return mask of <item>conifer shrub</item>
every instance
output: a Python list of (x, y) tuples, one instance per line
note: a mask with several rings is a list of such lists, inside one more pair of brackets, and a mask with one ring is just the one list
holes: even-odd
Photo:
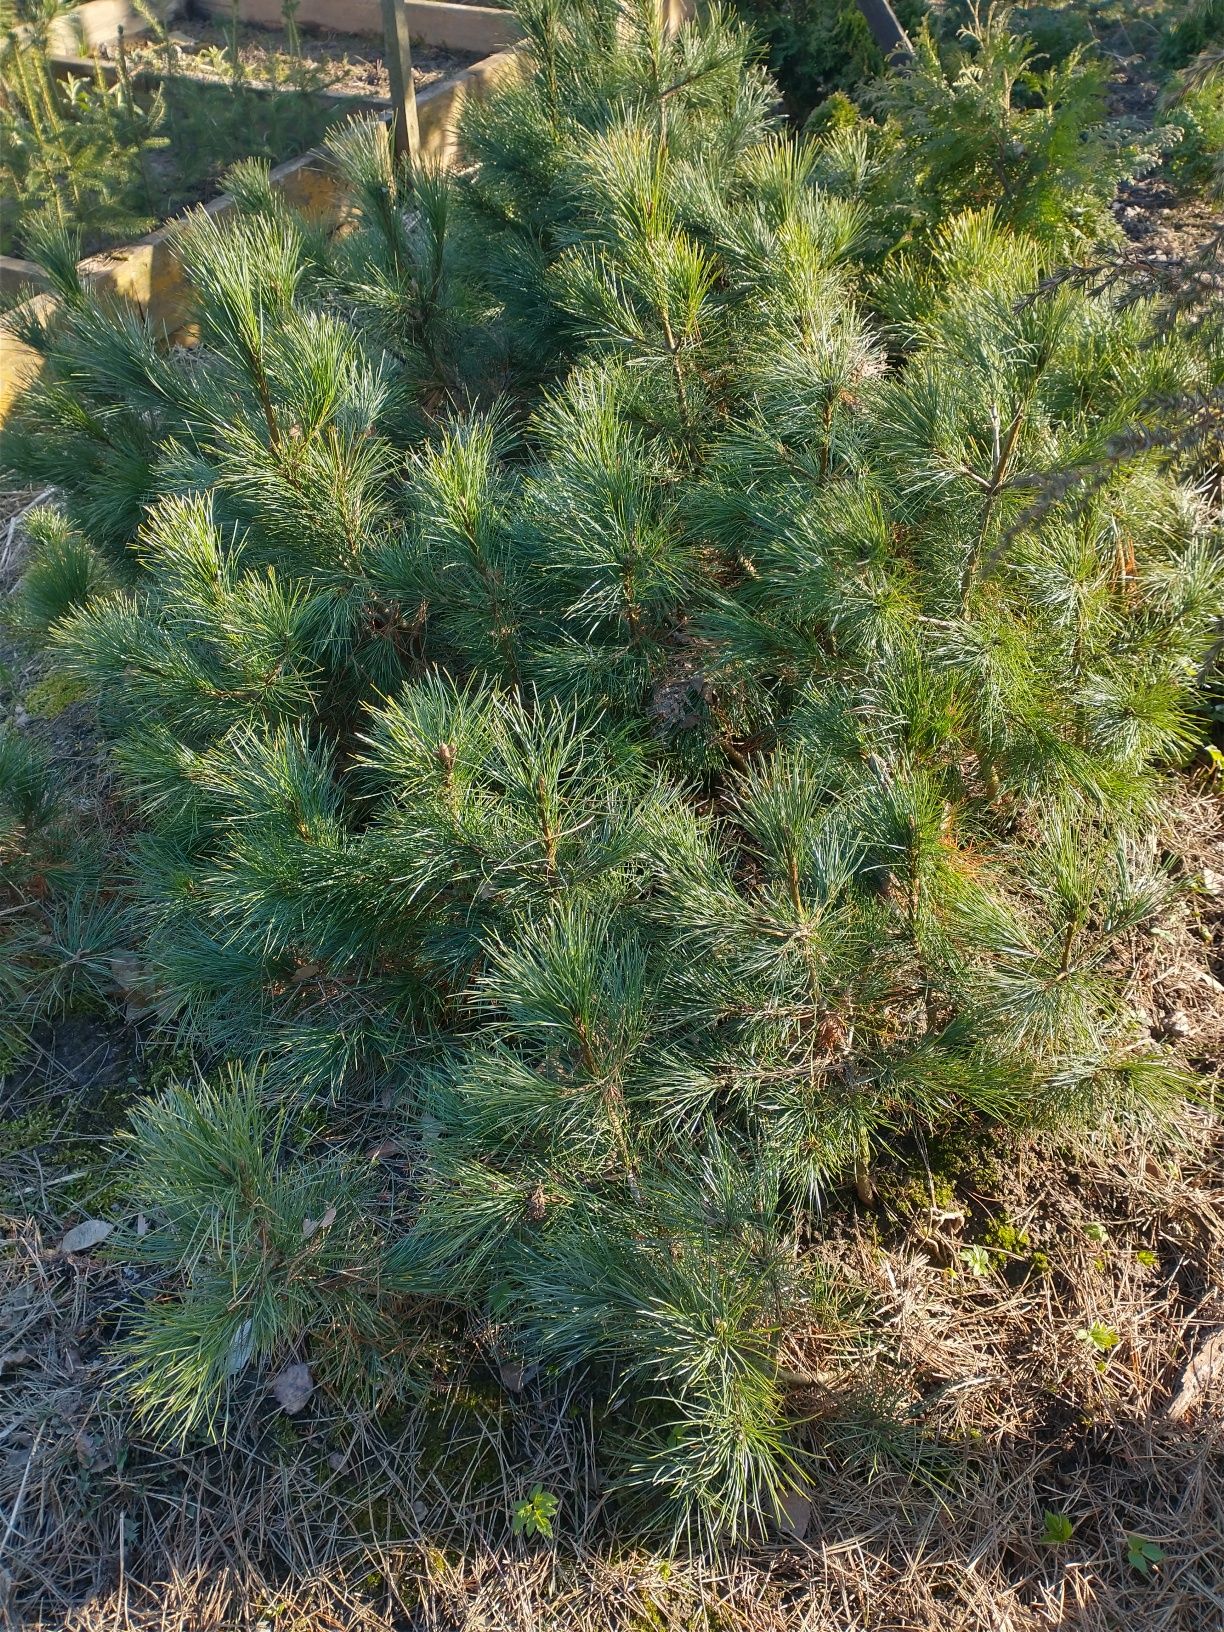
[(1079, 44), (1052, 61), (1006, 5), (973, 8), (955, 42), (942, 43), (927, 24), (916, 34), (913, 67), (905, 76), (888, 75), (866, 93), (865, 102), (884, 120), (882, 129), (866, 123), (858, 137), (875, 156), (877, 202), (898, 212), (897, 228), (920, 236), (957, 210), (992, 208), (1000, 220), (1041, 242), (1054, 260), (1077, 257), (1116, 232), (1109, 209), (1120, 182), (1151, 166), (1159, 156), (1161, 141), (1122, 121), (1106, 119), (1105, 96), (1108, 75), (1104, 58)]
[(106, 847), (90, 838), (56, 790), (47, 760), (21, 732), (0, 726), (0, 910), (3, 914), (3, 963), (0, 967), (0, 1069), (5, 1070), (19, 1057), (32, 1029), (40, 1022), (82, 1007), (100, 1008), (116, 996), (115, 954), (122, 949), (127, 920), (118, 880), (105, 876)]
[(156, 180), (154, 155), (167, 147), (165, 100), (160, 93), (137, 95), (120, 50), (118, 79), (109, 85), (99, 64), (82, 63), (80, 74), (61, 80), (54, 72), (48, 48), (48, 29), (57, 9), (55, 4), (28, 7), (20, 3), (0, 15), (0, 149), (0, 246), (4, 253), (36, 253), (39, 228), (49, 223), (79, 231), (92, 251), (105, 242), (141, 236), (155, 225), (165, 189)]
[[(110, 872), (115, 860), (98, 812), (85, 819), (80, 796), (52, 766), (47, 749), (10, 719), (0, 721), (0, 1072), (19, 1059), (34, 1027), (78, 1007), (102, 1009), (122, 993), (115, 969), (122, 966), (128, 927), (122, 876)], [(19, 638), (41, 639), (49, 626), (72, 606), (107, 590), (112, 582), (56, 510), (39, 507), (28, 512), (23, 522), (31, 544), (24, 578), (11, 598), (10, 625)]]
[(1224, 4), (1219, 0), (1188, 0), (1187, 4), (1179, 9), (1161, 38), (1158, 59), (1164, 68), (1175, 70), (1185, 68), (1202, 53), (1224, 46)]
[[(1079, 1124), (1124, 1110), (1175, 1107), (1186, 1081), (1127, 1004), (1128, 949), (1172, 889), (1156, 845), (1167, 776), (1202, 740), (1197, 686), (1222, 606), (1210, 516), (1155, 435), (1162, 401), (1213, 385), (1211, 358), (1151, 309), (1066, 280), (1039, 290), (1058, 245), (1091, 229), (1056, 200), (1082, 196), (1081, 154), (1050, 138), (1051, 176), (1014, 172), (1041, 200), (980, 198), (952, 165), (919, 235), (878, 202), (890, 166), (933, 174), (929, 66), (883, 157), (840, 135), (805, 143), (778, 134), (748, 36), (716, 12), (669, 41), (649, 11), (537, 0), (522, 9), (534, 70), (467, 115), (474, 172), (456, 182), (396, 172), (375, 128), (346, 132), (332, 150), (354, 190), (355, 230), (326, 244), (246, 170), (237, 222), (192, 221), (179, 238), (201, 337), (196, 355), (167, 354), (136, 318), (96, 308), (66, 281), (60, 316), (36, 338), (48, 365), (3, 439), (3, 457), (28, 480), (57, 482), (73, 545), (71, 570), (25, 585), (62, 678), (94, 697), (134, 816), (127, 899), (151, 1000), (168, 1035), (192, 1046), (214, 1086), (182, 1085), (136, 1119), (137, 1185), (153, 1225), (144, 1250), (183, 1274), (140, 1311), (129, 1352), (142, 1409), (173, 1433), (216, 1427), (252, 1370), (304, 1353), (333, 1390), (408, 1388), (414, 1333), (437, 1330), (440, 1307), (498, 1329), (500, 1345), (545, 1379), (578, 1377), (611, 1406), (603, 1453), (620, 1498), (655, 1521), (725, 1538), (777, 1519), (820, 1444), (812, 1404), (831, 1333), (853, 1348), (844, 1295), (804, 1250), (839, 1195), (872, 1201), (874, 1167), (951, 1128)], [(287, 1130), (305, 1112), (345, 1134), (373, 1103), (394, 1105), (407, 1155), (403, 1193), (374, 1207), (339, 1149), (319, 1157)], [(303, 1228), (336, 1207), (323, 1241)]]
[[(852, 93), (884, 71), (886, 63), (857, 0), (736, 0), (736, 8), (767, 48), (769, 69), (778, 83), (790, 115), (803, 120), (827, 97), (837, 92)], [(917, 30), (928, 9), (923, 0), (902, 0), (894, 9), (904, 29)]]
[(126, 1347), (131, 1390), (154, 1430), (173, 1441), (194, 1431), (223, 1432), (229, 1380), (249, 1367), (274, 1359), (309, 1332), (313, 1370), (307, 1387), (329, 1382), (369, 1410), (378, 1396), (373, 1369), (393, 1356), (401, 1335), (387, 1278), (372, 1170), (341, 1155), (317, 1153), (307, 1132), (284, 1106), (269, 1105), (254, 1074), (234, 1068), (214, 1082), (177, 1083), (136, 1110), (131, 1131), (142, 1164), (135, 1189), (139, 1205), (152, 1208), (159, 1228), (125, 1242), (125, 1254), (153, 1272), (167, 1268), (184, 1279), (185, 1295), (166, 1300), (151, 1298), (135, 1313)]

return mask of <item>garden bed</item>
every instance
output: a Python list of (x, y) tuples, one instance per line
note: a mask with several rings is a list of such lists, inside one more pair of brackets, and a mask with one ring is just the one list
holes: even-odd
[[(243, 85), (256, 89), (327, 92), (384, 102), (390, 95), (389, 78), (380, 43), (362, 35), (329, 31), (305, 35), (293, 42), (285, 30), (241, 23), (235, 33), (227, 26), (211, 18), (187, 21), (174, 31), (166, 45), (144, 38), (124, 47), (129, 64), (170, 77), (185, 74), (194, 79), (228, 86)], [(470, 66), (477, 58), (474, 53), (421, 45), (413, 48), (413, 75), (417, 92)], [(118, 45), (103, 46), (102, 60), (117, 61)]]
[[(82, 170), (75, 186), (79, 201), (70, 218), (87, 255), (106, 252), (133, 240), (190, 207), (216, 197), (222, 191), (224, 174), (236, 161), (253, 156), (275, 164), (321, 144), (329, 128), (348, 115), (385, 105), (377, 94), (340, 100), (320, 94), (323, 87), (286, 86), (269, 95), (263, 86), (176, 71), (164, 76), (145, 71), (132, 76), (128, 126), (141, 126), (141, 136), (129, 146), (115, 147), (96, 170), (92, 165), (92, 136), (101, 120), (91, 114), (80, 125), (64, 120), (65, 138)], [(22, 257), (35, 253), (30, 233), (47, 207), (47, 195), (18, 188), (0, 210), (0, 250)], [(107, 100), (116, 114), (120, 105), (116, 91), (99, 90), (95, 83), (85, 93), (96, 110)]]
[[(330, 8), (338, 26), (325, 29), (314, 16), (292, 24), (256, 0), (247, 0), (234, 17), (203, 6), (180, 18), (168, 7), (163, 19), (132, 11), (116, 0), (91, 0), (47, 33), (46, 57), (31, 49), (24, 66), (10, 53), (5, 77), (14, 80), (8, 120), (13, 157), (0, 216), (0, 253), (29, 257), (29, 227), (48, 204), (47, 175), (59, 174), (84, 251), (93, 254), (134, 239), (187, 207), (217, 196), (229, 165), (247, 156), (281, 162), (319, 146), (330, 127), (355, 114), (390, 107), (379, 11), (351, 3)], [(413, 39), (413, 77), (417, 95), (454, 80), (515, 37), (515, 26), (505, 13), (485, 7), (428, 2), (406, 7)], [(57, 101), (56, 119), (44, 116)]]
[[(322, 7), (325, 14), (348, 19), (348, 33), (319, 32), (319, 9), (303, 3), (298, 20), (304, 32), (303, 60), (325, 79), (327, 62), (347, 64), (338, 82), (304, 89), (274, 87), (269, 79), (244, 81), (240, 107), (211, 54), (205, 60), (206, 72), (158, 73), (166, 48), (142, 37), (150, 25), (115, 0), (91, 0), (74, 15), (77, 36), (94, 50), (94, 71), (113, 84), (119, 73), (114, 34), (123, 26), (133, 86), (142, 101), (160, 87), (168, 104), (167, 118), (181, 120), (167, 157), (165, 148), (148, 154), (149, 218), (165, 221), (195, 202), (221, 215), (234, 206), (218, 186), (228, 165), (249, 156), (283, 160), (272, 172), (273, 185), (320, 223), (332, 227), (340, 218), (334, 179), (318, 146), (329, 128), (355, 113), (374, 112), (389, 118), (382, 59), (372, 36), (379, 7), (360, 0)], [(464, 102), (515, 69), (516, 52), (501, 47), (519, 36), (511, 15), (485, 6), (410, 0), (407, 9), (412, 35), (422, 156), (445, 167), (456, 157), (458, 118)], [(138, 304), (173, 337), (182, 320), (182, 284), (169, 227), (128, 234), (126, 243), (102, 237), (84, 246), (93, 251), (80, 265), (85, 283)], [(41, 368), (41, 357), (0, 325), (0, 420)], [(239, 16), (251, 64), (275, 62), (286, 34), (261, 25), (263, 13), (280, 18), (280, 7), (244, 0)], [(0, 254), (0, 288), (8, 294), (42, 280), (16, 240), (17, 255)], [(197, 18), (175, 29), (212, 45), (223, 31), (216, 22)], [(81, 57), (59, 54), (48, 59), (53, 75), (81, 77), (88, 65)], [(69, 35), (64, 24), (53, 42), (64, 47)], [(229, 125), (233, 140), (221, 142), (219, 125)]]
[[(5, 98), (1, 131), (0, 255), (32, 259), (31, 223), (48, 209), (73, 222), (87, 255), (135, 240), (186, 207), (216, 197), (228, 166), (245, 157), (282, 162), (319, 146), (329, 128), (352, 114), (389, 108), (390, 82), (383, 60), (381, 11), (367, 0), (300, 6), (292, 19), (264, 0), (247, 0), (235, 9), (203, 2), (183, 13), (176, 0), (139, 11), (124, 0), (88, 0), (40, 31), (30, 24), (17, 29), (4, 47)], [(512, 16), (494, 7), (416, 0), (404, 7), (413, 43), (413, 77), (418, 96), (454, 80), (519, 37)], [(11, 289), (27, 269), (0, 268), (0, 283)]]

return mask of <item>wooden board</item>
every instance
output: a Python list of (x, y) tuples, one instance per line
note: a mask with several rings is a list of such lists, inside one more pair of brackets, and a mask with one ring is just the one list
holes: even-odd
[[(48, 28), (48, 49), (55, 55), (79, 59), (88, 57), (93, 48), (115, 42), (121, 27), (126, 37), (137, 37), (150, 32), (150, 22), (127, 0), (85, 0), (87, 2), (57, 16)], [(171, 22), (182, 8), (178, 0), (164, 0), (161, 4), (155, 3), (149, 8), (166, 23)]]
[[(448, 3), (444, 0), (406, 0), (411, 39), (422, 44), (482, 55), (511, 46), (522, 34), (512, 14), (497, 8)], [(295, 19), (302, 30), (324, 30), (382, 39), (383, 29), (380, 0), (301, 0)], [(242, 22), (278, 29), (284, 26), (281, 0), (239, 0), (239, 17)], [(200, 9), (213, 16), (226, 19), (231, 15), (229, 0), (199, 0)]]
[[(95, 291), (138, 305), (168, 338), (189, 341), (190, 298), (176, 252), (173, 224), (134, 243), (80, 262), (82, 280)], [(422, 155), (442, 167), (453, 163), (458, 153), (458, 120), (465, 100), (483, 95), (495, 83), (520, 71), (517, 51), (507, 50), (488, 56), (458, 74), (427, 87), (417, 98)], [(271, 172), (272, 185), (291, 203), (326, 228), (338, 227), (350, 213), (349, 198), (339, 176), (324, 154), (315, 151), (280, 165)], [(0, 420), (42, 368), (42, 356), (26, 346), (0, 322)], [(54, 310), (54, 297), (40, 294), (20, 309), (27, 315)], [(223, 194), (202, 207), (214, 216), (224, 216), (236, 207), (232, 198)]]

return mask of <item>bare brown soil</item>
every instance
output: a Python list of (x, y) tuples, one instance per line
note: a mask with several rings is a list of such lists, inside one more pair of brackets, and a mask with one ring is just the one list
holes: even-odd
[[(237, 31), (237, 56), (242, 78), (248, 83), (384, 98), (390, 95), (390, 83), (379, 42), (368, 37), (329, 32), (302, 34), (297, 52), (292, 51), (286, 32), (241, 23)], [(213, 20), (188, 19), (173, 30), (171, 52), (175, 70), (229, 83), (234, 76), (232, 41), (228, 28)], [(477, 59), (475, 55), (422, 46), (412, 47), (414, 83), (418, 91), (461, 70)], [(124, 49), (131, 65), (164, 71), (167, 60), (165, 47), (146, 41), (129, 41)]]

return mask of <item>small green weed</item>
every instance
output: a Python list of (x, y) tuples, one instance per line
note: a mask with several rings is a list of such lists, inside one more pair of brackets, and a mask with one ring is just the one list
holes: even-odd
[(514, 1534), (532, 1537), (540, 1535), (551, 1540), (554, 1534), (552, 1522), (559, 1505), (558, 1498), (537, 1483), (529, 1496), (517, 1503), (514, 1510), (512, 1528)]
[(1043, 1520), (1042, 1541), (1049, 1545), (1061, 1545), (1070, 1541), (1074, 1531), (1073, 1522), (1064, 1514), (1051, 1510), (1043, 1510)]
[(1121, 1341), (1120, 1335), (1115, 1329), (1100, 1322), (1094, 1322), (1090, 1327), (1078, 1329), (1076, 1336), (1082, 1341), (1086, 1341), (1102, 1354), (1109, 1354)]
[(986, 1247), (975, 1244), (961, 1250), (961, 1258), (968, 1273), (977, 1277), (987, 1277), (992, 1271), (992, 1255)]
[(1128, 1565), (1142, 1575), (1150, 1576), (1154, 1570), (1165, 1558), (1164, 1550), (1154, 1541), (1136, 1533), (1126, 1533), (1124, 1538)]

